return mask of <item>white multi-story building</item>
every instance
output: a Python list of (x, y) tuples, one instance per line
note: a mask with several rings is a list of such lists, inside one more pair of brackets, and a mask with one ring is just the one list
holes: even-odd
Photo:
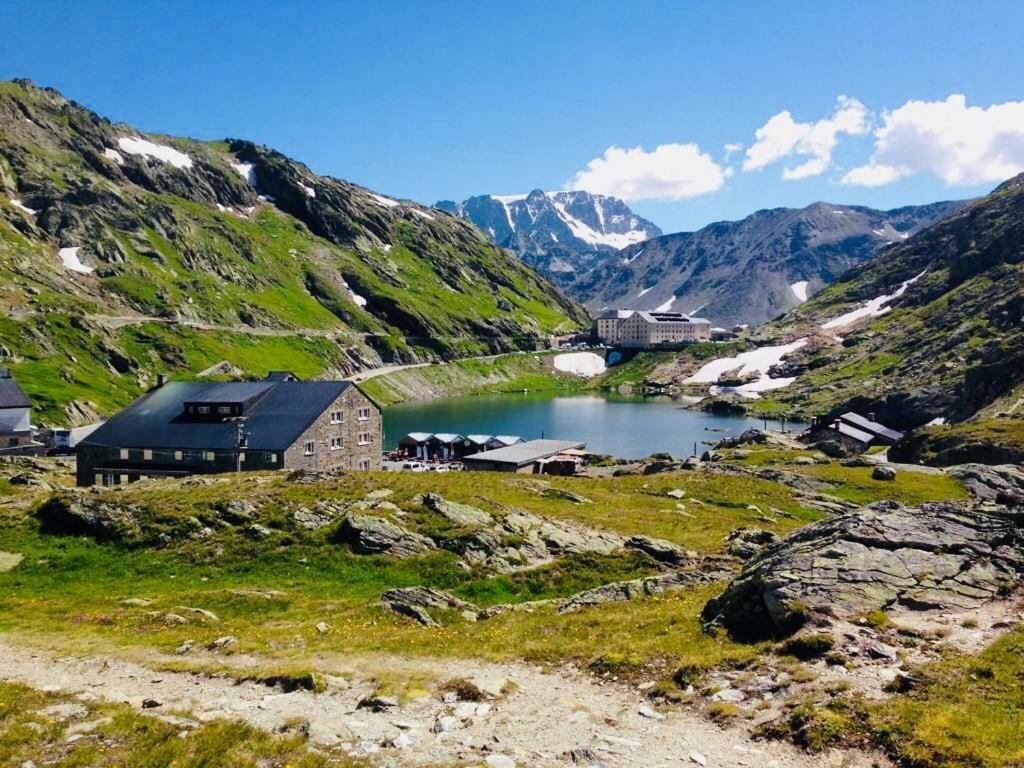
[(644, 348), (709, 341), (711, 337), (711, 325), (708, 320), (679, 313), (638, 311), (622, 321), (619, 330), (619, 345), (626, 348)]
[(599, 342), (612, 346), (618, 346), (621, 340), (621, 328), (624, 321), (636, 313), (632, 310), (607, 310), (598, 315), (595, 321), (595, 332)]

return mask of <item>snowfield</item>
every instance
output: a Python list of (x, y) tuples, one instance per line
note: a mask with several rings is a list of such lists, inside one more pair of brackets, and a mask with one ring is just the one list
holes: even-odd
[(602, 374), (606, 371), (606, 363), (603, 357), (591, 352), (579, 352), (575, 353), (567, 353), (556, 355), (553, 360), (554, 366), (557, 370), (588, 378)]
[(168, 146), (160, 145), (138, 137), (124, 137), (117, 139), (120, 150), (128, 154), (146, 156), (171, 165), (180, 169), (190, 169), (194, 162), (187, 154)]
[(105, 148), (103, 153), (106, 158), (111, 160), (120, 165), (124, 164), (124, 159), (122, 155), (114, 149), (110, 148)]
[(790, 285), (790, 289), (799, 301), (804, 302), (807, 300), (807, 295), (808, 281), (799, 281)]
[(865, 303), (859, 307), (822, 324), (821, 328), (825, 330), (844, 327), (867, 317), (879, 317), (891, 311), (891, 307), (885, 306), (890, 301), (903, 295), (909, 286), (919, 280), (928, 270), (924, 270), (914, 277), (904, 281), (893, 294), (884, 294)]
[(304, 184), (300, 184), (307, 197), (311, 198), (311, 199), (316, 197), (316, 193), (313, 188)]
[(418, 209), (412, 208), (412, 213), (426, 220), (435, 221), (436, 219), (430, 214), (424, 211)]
[(256, 186), (256, 175), (254, 169), (254, 165), (251, 163), (244, 163), (240, 162), (231, 164), (232, 168), (250, 184), (254, 187)]
[(378, 204), (388, 208), (400, 207), (400, 203), (394, 200), (371, 192), (370, 198)]
[(719, 358), (707, 363), (694, 374), (684, 380), (684, 383), (716, 383), (724, 374), (734, 372), (739, 376), (745, 376), (755, 373), (759, 374), (759, 378), (752, 382), (734, 387), (712, 387), (712, 393), (732, 393), (751, 398), (757, 398), (761, 392), (784, 387), (795, 381), (795, 377), (772, 378), (767, 374), (770, 368), (783, 360), (786, 356), (807, 344), (807, 339), (802, 338), (785, 345), (767, 346), (741, 353), (734, 357)]
[(59, 255), (65, 268), (71, 271), (83, 274), (90, 274), (94, 272), (94, 268), (87, 265), (81, 261), (78, 255), (80, 247), (69, 247), (59, 249)]

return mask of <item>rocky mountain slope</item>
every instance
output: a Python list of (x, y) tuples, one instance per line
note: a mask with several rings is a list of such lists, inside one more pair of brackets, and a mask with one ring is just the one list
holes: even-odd
[(624, 202), (616, 198), (580, 191), (546, 192), (535, 190), (528, 194), (507, 196), (485, 195), (472, 197), (462, 202), (439, 201), (437, 207), (454, 213), (472, 222), (489, 234), (497, 245), (514, 251), (522, 260), (563, 285), (586, 273), (610, 253), (662, 234), (658, 227), (633, 213)]
[(385, 361), (426, 360), (533, 347), (543, 335), (586, 322), (586, 313), (518, 260), (494, 246), (474, 225), (448, 213), (387, 197), (342, 180), (320, 176), (274, 150), (240, 139), (209, 142), (144, 134), (127, 125), (114, 124), (51, 90), (20, 81), (0, 83), (0, 348), (0, 364), (10, 365), (46, 422), (82, 422), (125, 402), (164, 372), (194, 373), (223, 360), (229, 370), (260, 374), (271, 368), (291, 368), (305, 376), (346, 373)]
[(966, 204), (961, 201), (879, 211), (868, 208), (817, 203), (802, 209), (783, 208), (759, 211), (740, 221), (714, 223), (698, 231), (666, 235), (622, 249), (564, 289), (595, 311), (605, 307), (684, 312), (708, 317), (715, 325), (760, 324), (793, 308), (890, 243), (900, 242)]
[[(876, 414), (879, 420), (897, 428), (915, 428), (938, 419), (955, 422), (973, 418), (1021, 419), (1024, 393), (1024, 177), (1010, 179), (988, 195), (902, 243), (892, 245), (780, 319), (760, 328), (747, 339), (759, 348), (742, 353), (734, 364), (722, 358), (710, 364), (678, 359), (654, 378), (666, 376), (686, 386), (710, 387), (717, 394), (733, 394), (763, 410), (825, 415), (847, 410)], [(719, 373), (745, 362), (757, 375), (752, 383), (734, 387), (721, 385)]]

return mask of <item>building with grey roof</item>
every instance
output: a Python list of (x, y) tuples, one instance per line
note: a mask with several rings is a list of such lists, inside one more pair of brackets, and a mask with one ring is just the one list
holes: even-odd
[(585, 447), (585, 442), (541, 439), (523, 442), (513, 445), (469, 455), (462, 459), (466, 470), (528, 473), (543, 473), (545, 463), (569, 451), (582, 451)]
[(103, 424), (78, 444), (77, 484), (119, 484), (144, 478), (274, 469), (303, 469), (314, 471), (381, 469), (381, 410), (350, 381), (300, 381), (285, 376), (256, 382), (171, 381), (150, 391)]
[(619, 333), (619, 345), (625, 348), (633, 348), (646, 349), (658, 347), (680, 345), (711, 340), (711, 325), (708, 320), (679, 313), (638, 311), (621, 321)]
[(7, 368), (0, 368), (0, 456), (21, 455), (40, 455), (45, 452), (45, 447), (34, 439), (31, 421), (31, 403)]

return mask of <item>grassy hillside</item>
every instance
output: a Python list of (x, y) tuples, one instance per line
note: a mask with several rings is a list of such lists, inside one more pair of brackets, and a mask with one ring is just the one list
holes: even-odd
[(586, 322), (586, 313), (509, 254), (493, 247), (474, 226), (443, 212), (388, 198), (346, 182), (313, 174), (307, 167), (269, 149), (241, 140), (210, 142), (142, 134), (129, 126), (113, 124), (52, 91), (19, 81), (0, 84), (0, 278), (0, 362), (13, 368), (26, 390), (38, 399), (42, 421), (67, 422), (123, 404), (164, 372), (192, 374), (224, 359), (250, 375), (292, 365), (310, 375), (346, 373), (385, 361), (433, 360), (535, 347), (545, 335)]

